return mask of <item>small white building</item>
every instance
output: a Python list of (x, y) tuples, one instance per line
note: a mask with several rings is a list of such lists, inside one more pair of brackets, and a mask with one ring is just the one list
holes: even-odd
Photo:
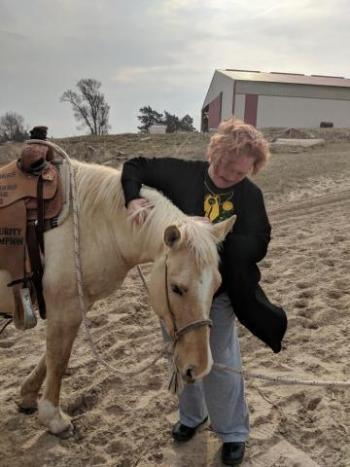
[(339, 77), (270, 72), (270, 73), (256, 71), (225, 69), (219, 69), (215, 72), (202, 107), (201, 120), (201, 130), (206, 131), (217, 128), (220, 122), (229, 118), (233, 115), (259, 128), (276, 127), (313, 128), (320, 127), (321, 122), (325, 122), (339, 128), (350, 128), (350, 79)]
[(154, 124), (149, 127), (149, 133), (152, 134), (165, 134), (166, 132), (167, 125), (165, 124)]

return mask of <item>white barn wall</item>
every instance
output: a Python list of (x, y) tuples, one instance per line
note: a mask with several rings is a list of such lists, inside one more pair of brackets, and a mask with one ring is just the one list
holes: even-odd
[(314, 128), (319, 127), (321, 121), (333, 122), (334, 126), (339, 128), (350, 127), (350, 101), (343, 101), (335, 99), (321, 99), (294, 97), (270, 96), (260, 96), (258, 100), (257, 127), (261, 128), (266, 127), (277, 127), (281, 126), (285, 127)]
[(206, 96), (203, 106), (204, 107), (208, 104), (214, 99), (222, 92), (223, 93), (222, 102), (222, 112), (221, 116), (222, 120), (232, 117), (232, 106), (233, 92), (234, 80), (216, 71)]

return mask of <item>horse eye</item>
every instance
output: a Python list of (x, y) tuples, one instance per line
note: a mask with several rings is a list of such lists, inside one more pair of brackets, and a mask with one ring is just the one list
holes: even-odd
[(171, 290), (176, 294), (182, 296), (183, 294), (183, 290), (178, 286), (174, 284), (171, 285)]

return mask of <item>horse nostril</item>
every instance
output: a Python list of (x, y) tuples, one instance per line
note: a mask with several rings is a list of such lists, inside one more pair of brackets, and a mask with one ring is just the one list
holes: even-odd
[(193, 383), (195, 381), (194, 374), (194, 368), (192, 367), (190, 367), (185, 371), (184, 378), (187, 383)]

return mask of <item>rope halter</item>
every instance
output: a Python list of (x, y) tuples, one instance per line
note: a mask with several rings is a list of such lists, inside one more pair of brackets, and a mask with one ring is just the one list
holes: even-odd
[[(171, 318), (174, 331), (172, 351), (172, 357), (174, 356), (174, 352), (176, 345), (183, 336), (188, 333), (196, 329), (200, 328), (204, 326), (212, 327), (212, 320), (208, 319), (198, 320), (193, 321), (177, 329), (176, 318), (171, 306), (169, 294), (168, 279), (168, 268), (167, 263), (168, 255), (165, 255), (165, 289), (167, 305), (168, 311)], [(174, 358), (172, 358), (172, 375), (169, 384), (168, 389), (175, 394), (180, 394), (183, 388), (183, 383), (181, 375), (176, 365)]]

